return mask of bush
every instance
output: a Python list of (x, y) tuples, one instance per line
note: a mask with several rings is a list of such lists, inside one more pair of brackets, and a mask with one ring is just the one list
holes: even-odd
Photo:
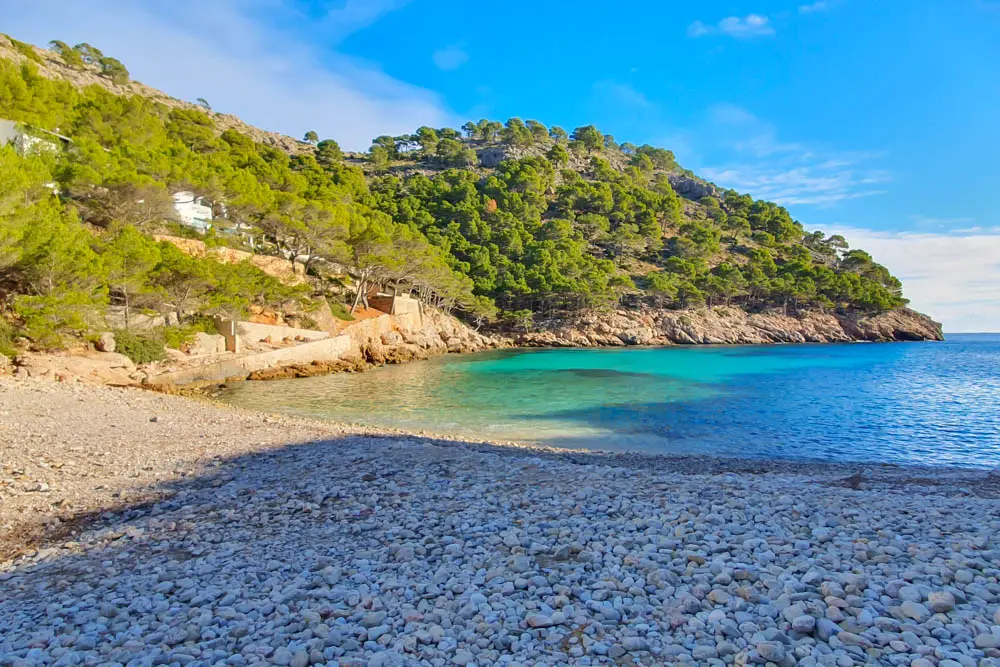
[(130, 359), (136, 364), (140, 364), (164, 360), (166, 356), (163, 340), (155, 338), (140, 336), (126, 330), (119, 330), (115, 332), (116, 350)]
[(348, 321), (352, 321), (356, 318), (349, 312), (349, 309), (346, 305), (339, 302), (329, 303), (332, 314), (340, 320)]
[(8, 36), (9, 39), (16, 51), (31, 60), (42, 65), (43, 61), (32, 45), (25, 43)]
[(12, 357), (16, 356), (17, 351), (14, 345), (14, 341), (17, 332), (13, 324), (12, 324), (0, 313), (0, 355), (13, 358)]
[(217, 330), (213, 318), (205, 316), (196, 316), (184, 324), (179, 326), (169, 326), (164, 328), (162, 332), (162, 339), (165, 347), (173, 349), (181, 349), (182, 346), (193, 341), (196, 333), (201, 332), (211, 334), (216, 334)]

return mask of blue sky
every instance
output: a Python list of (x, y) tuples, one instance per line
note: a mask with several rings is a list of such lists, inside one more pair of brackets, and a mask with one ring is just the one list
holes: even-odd
[(782, 0), (577, 2), (461, 2), (454, 0), (94, 0), (77, 9), (59, 0), (0, 0), (0, 29), (28, 41), (89, 41), (124, 61), (138, 79), (182, 98), (207, 97), (216, 109), (237, 114), (255, 124), (298, 136), (312, 128), (352, 149), (365, 149), (374, 135), (407, 133), (422, 124), (457, 126), (471, 118), (532, 118), (569, 129), (592, 122), (621, 141), (648, 142), (674, 150), (682, 164), (722, 185), (783, 203), (809, 228), (840, 231), (899, 274), (914, 305), (945, 321), (946, 330), (1000, 330), (1000, 218), (996, 205), (1000, 175), (1000, 8), (998, 0)]

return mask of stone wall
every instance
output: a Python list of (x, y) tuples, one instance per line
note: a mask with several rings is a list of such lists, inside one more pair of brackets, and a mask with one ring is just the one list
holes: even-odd
[(325, 339), (331, 336), (330, 332), (317, 330), (296, 328), (287, 326), (277, 325), (261, 324), (238, 320), (235, 324), (235, 333), (243, 338), (244, 344), (260, 342), (268, 339), (276, 343), (286, 339), (312, 341)]
[(150, 379), (148, 384), (159, 385), (181, 385), (199, 382), (220, 382), (233, 377), (244, 378), (252, 372), (288, 365), (335, 361), (345, 356), (352, 350), (352, 340), (347, 334), (295, 346), (246, 356), (229, 358), (212, 363), (163, 374)]

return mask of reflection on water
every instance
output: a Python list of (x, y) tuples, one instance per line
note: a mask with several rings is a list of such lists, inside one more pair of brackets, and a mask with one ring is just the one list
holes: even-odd
[(560, 446), (778, 458), (960, 464), (985, 466), (1000, 465), (1000, 336), (958, 336), (942, 344), (855, 345), (503, 351), (387, 367), (365, 373), (236, 385), (223, 397), (234, 404), (297, 415), (495, 439), (527, 440)]

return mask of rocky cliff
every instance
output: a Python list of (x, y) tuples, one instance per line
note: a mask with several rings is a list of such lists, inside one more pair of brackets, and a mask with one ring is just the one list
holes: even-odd
[(815, 312), (807, 312), (791, 315), (775, 312), (750, 313), (737, 308), (717, 307), (683, 311), (663, 310), (619, 310), (608, 312), (591, 311), (570, 320), (551, 320), (539, 322), (540, 330), (519, 336), (515, 343), (525, 346), (613, 346), (691, 344), (743, 344), (870, 341), (874, 342), (943, 340), (941, 325), (924, 315), (908, 309), (901, 309), (873, 316), (856, 314), (847, 315)]

